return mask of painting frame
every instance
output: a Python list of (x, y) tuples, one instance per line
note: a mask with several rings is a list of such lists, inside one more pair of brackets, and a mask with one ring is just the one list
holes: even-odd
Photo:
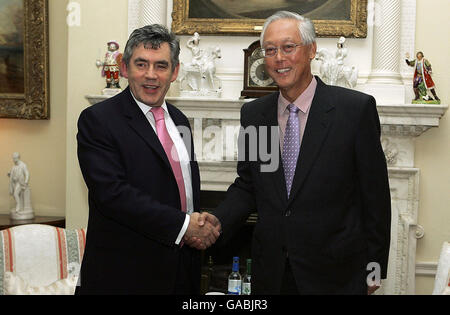
[(23, 22), (24, 32), (23, 37), (24, 59), (24, 93), (0, 93), (0, 118), (10, 118), (34, 120), (45, 120), (50, 118), (49, 101), (49, 46), (48, 13), (48, 0), (23, 0)]
[[(257, 36), (260, 34), (264, 20), (262, 19), (233, 19), (211, 18), (189, 18), (189, 8), (190, 0), (173, 0), (172, 23), (172, 31), (178, 35), (191, 35), (195, 32), (207, 35), (242, 35)], [(330, 37), (343, 36), (347, 38), (367, 38), (367, 0), (351, 0), (350, 20), (313, 20), (316, 28), (316, 33), (318, 37)]]

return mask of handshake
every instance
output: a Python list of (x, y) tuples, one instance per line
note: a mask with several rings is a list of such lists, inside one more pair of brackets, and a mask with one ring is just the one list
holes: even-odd
[(183, 239), (184, 243), (189, 246), (201, 250), (203, 250), (209, 247), (215, 243), (221, 232), (221, 225), (219, 220), (213, 215), (207, 212), (199, 213), (195, 212), (190, 215), (190, 222)]

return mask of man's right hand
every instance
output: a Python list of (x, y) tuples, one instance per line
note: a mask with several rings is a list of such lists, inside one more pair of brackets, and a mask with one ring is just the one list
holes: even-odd
[(194, 211), (191, 216), (188, 228), (183, 239), (186, 244), (194, 248), (198, 249), (203, 250), (209, 247), (215, 243), (221, 232), (221, 225), (219, 220), (213, 215), (207, 212), (199, 213)]

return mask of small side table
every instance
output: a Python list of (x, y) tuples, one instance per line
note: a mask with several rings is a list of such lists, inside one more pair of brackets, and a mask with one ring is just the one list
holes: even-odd
[(0, 230), (8, 229), (9, 228), (20, 225), (29, 224), (44, 224), (62, 228), (65, 228), (65, 218), (63, 217), (39, 216), (35, 216), (35, 218), (34, 219), (26, 220), (11, 220), (10, 216), (7, 214), (0, 214)]

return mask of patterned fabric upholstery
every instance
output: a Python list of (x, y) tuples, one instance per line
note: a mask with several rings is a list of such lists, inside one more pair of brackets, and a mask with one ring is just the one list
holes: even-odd
[(85, 247), (86, 229), (72, 230), (64, 229), (46, 225), (31, 224), (29, 225), (23, 225), (0, 231), (0, 295), (4, 295), (4, 272), (11, 272), (19, 276), (30, 285), (35, 286), (46, 286), (54, 282), (68, 277), (74, 275), (78, 276)]

